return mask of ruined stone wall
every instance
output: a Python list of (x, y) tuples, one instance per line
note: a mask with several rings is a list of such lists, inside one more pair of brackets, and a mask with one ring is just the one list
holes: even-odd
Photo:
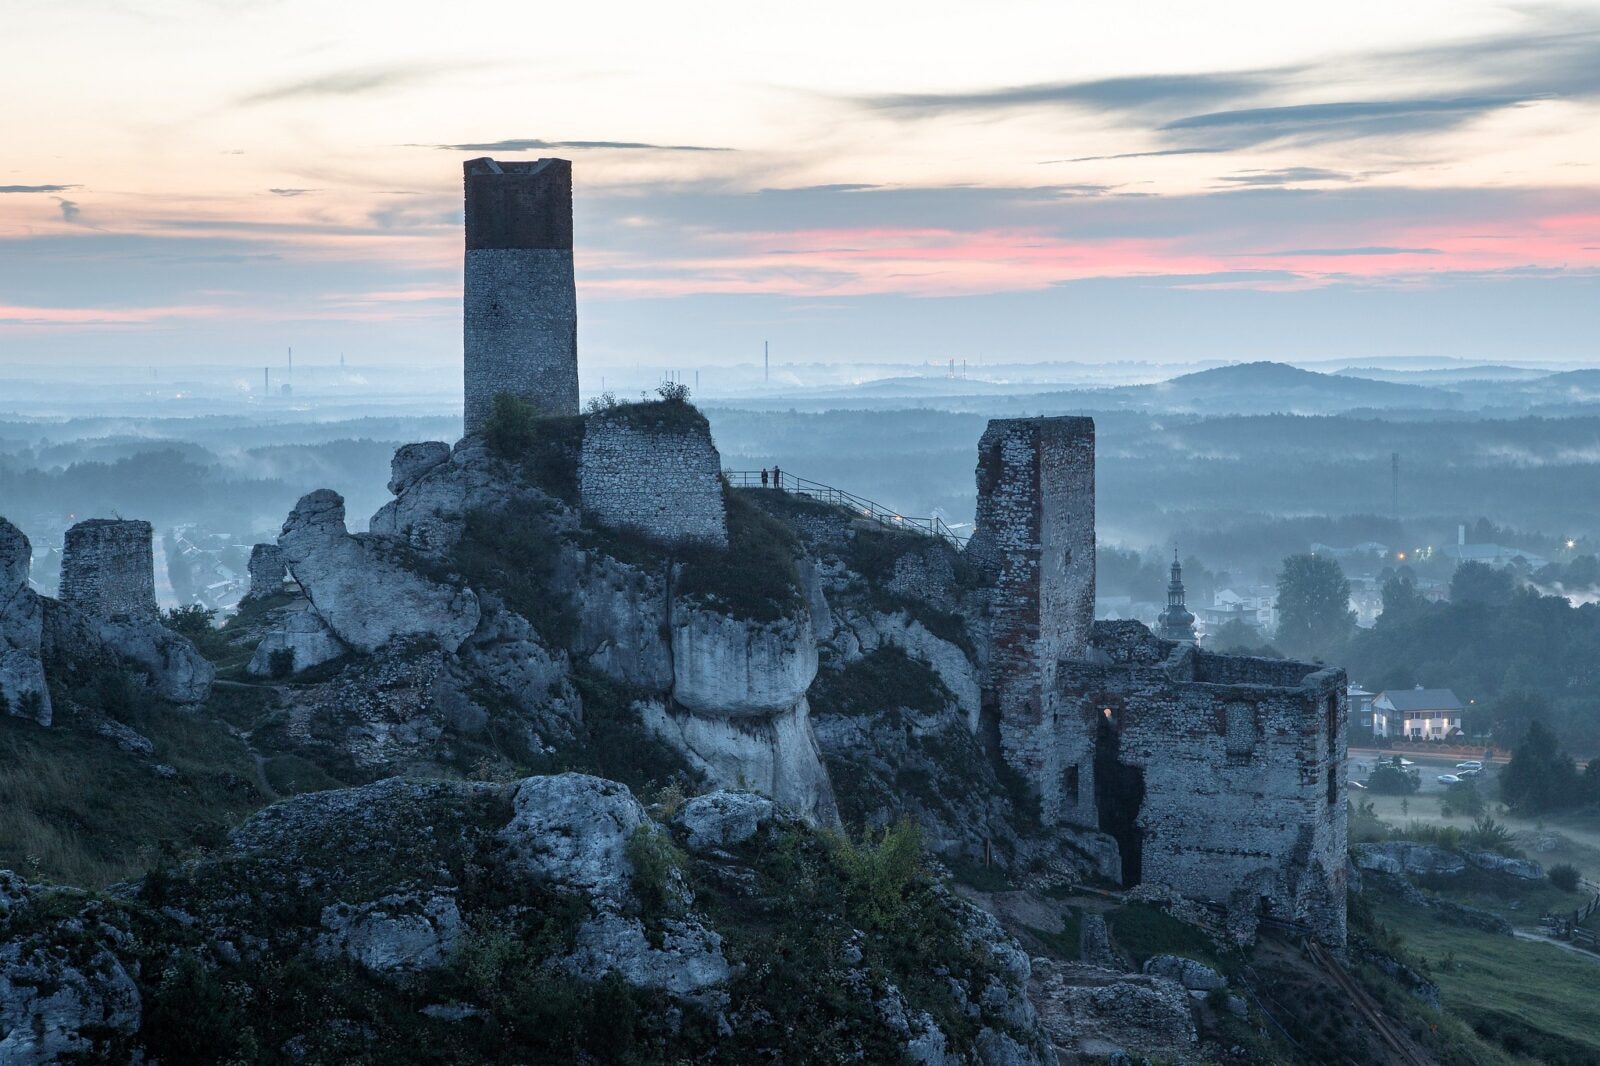
[(253, 546), (248, 565), (249, 587), (246, 595), (247, 599), (263, 598), (279, 594), (284, 590), (284, 582), (287, 575), (287, 564), (280, 548), (274, 543), (261, 543)]
[[(1166, 885), (1185, 895), (1224, 902), (1238, 916), (1259, 914), (1309, 925), (1328, 943), (1343, 944), (1345, 932), (1346, 705), (1344, 672), (1302, 664), (1221, 656), (1182, 650), (1160, 667), (1080, 661), (1063, 664), (1056, 702), (1058, 759), (1072, 802), (1063, 802), (1063, 820), (1117, 835), (1131, 879)], [(1234, 684), (1187, 680), (1231, 675)]]
[(670, 403), (627, 405), (594, 414), (586, 418), (579, 473), (582, 507), (603, 524), (634, 530), (666, 544), (708, 544), (726, 548), (728, 540), (720, 458), (704, 417), (687, 404)]
[(152, 526), (143, 520), (91, 519), (76, 524), (66, 531), (60, 588), (60, 599), (96, 618), (157, 618), (159, 614), (154, 589)]
[(464, 163), (466, 246), (464, 288), (464, 413), (466, 433), (478, 432), (491, 412), (495, 396), (505, 391), (531, 404), (542, 415), (570, 415), (578, 413), (577, 325), (573, 260), (571, 163), (558, 158), (516, 163), (477, 159)]
[(977, 470), (977, 524), (966, 554), (989, 579), (991, 630), (984, 701), (995, 727), (1000, 751), (1007, 762), (1026, 777), (1039, 795), (1043, 820), (1049, 825), (1061, 819), (1061, 769), (1046, 697), (1055, 690), (1055, 666), (1063, 657), (1082, 658), (1092, 627), (1095, 583), (1094, 426), (1091, 418), (1064, 417), (992, 420), (980, 440)]

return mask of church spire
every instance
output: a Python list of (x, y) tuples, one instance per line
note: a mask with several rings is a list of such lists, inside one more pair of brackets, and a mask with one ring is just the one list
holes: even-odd
[(1158, 619), (1158, 636), (1167, 640), (1195, 643), (1198, 639), (1194, 628), (1195, 616), (1187, 610), (1185, 602), (1185, 590), (1182, 578), (1182, 570), (1177, 548), (1175, 547), (1167, 598), (1167, 606)]

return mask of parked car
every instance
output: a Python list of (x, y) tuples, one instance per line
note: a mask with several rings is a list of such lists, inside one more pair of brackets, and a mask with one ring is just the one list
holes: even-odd
[(1413, 761), (1402, 757), (1400, 760), (1400, 765), (1404, 768), (1408, 768), (1415, 765)]
[(1461, 783), (1462, 778), (1455, 774), (1447, 774), (1438, 775), (1436, 780), (1440, 783), (1446, 785), (1451, 785)]
[(1474, 768), (1458, 768), (1456, 776), (1464, 780), (1476, 778), (1482, 774), (1482, 770)]
[(1352, 779), (1347, 782), (1350, 788), (1364, 791), (1368, 789), (1367, 785), (1361, 782)]
[(1483, 762), (1476, 760), (1470, 760), (1456, 764), (1456, 769), (1459, 771), (1463, 770), (1482, 771), (1483, 767)]

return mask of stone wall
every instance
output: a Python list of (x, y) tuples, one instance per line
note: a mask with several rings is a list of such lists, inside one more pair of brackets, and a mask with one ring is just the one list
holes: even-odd
[[(1121, 846), (1125, 883), (1157, 883), (1191, 897), (1221, 901), (1246, 922), (1258, 915), (1307, 924), (1327, 943), (1343, 944), (1345, 934), (1346, 758), (1346, 679), (1343, 671), (1284, 661), (1210, 655), (1180, 642), (1155, 641), (1166, 654), (1153, 664), (1146, 642), (1135, 647), (1123, 630), (1101, 623), (1086, 659), (1061, 663), (1055, 696), (1048, 705), (1060, 820), (1108, 832)], [(1097, 644), (1103, 630), (1111, 646), (1102, 651)]]
[(153, 533), (150, 523), (140, 520), (92, 519), (75, 524), (66, 532), (60, 588), (60, 599), (96, 618), (159, 618), (154, 589)]
[(248, 565), (249, 585), (246, 599), (256, 599), (270, 597), (283, 592), (287, 571), (287, 565), (280, 548), (274, 543), (261, 543), (253, 546)]
[(708, 544), (726, 548), (727, 530), (720, 457), (711, 438), (709, 424), (692, 406), (676, 401), (626, 405), (596, 413), (586, 418), (580, 466), (580, 489), (583, 508), (602, 524), (630, 529), (667, 544)]
[(1064, 657), (1082, 658), (1093, 620), (1095, 577), (1094, 426), (1091, 418), (1061, 417), (991, 420), (979, 443), (976, 528), (966, 556), (987, 575), (990, 588), (990, 631), (984, 701), (1001, 755), (1039, 792), (1044, 820), (1056, 822), (1058, 771), (1045, 717), (1046, 694), (1054, 690), (1056, 663)]
[(41, 725), (51, 725), (52, 710), (41, 659), (43, 602), (28, 586), (31, 552), (30, 540), (16, 526), (0, 516), (0, 714), (32, 718)]
[(573, 260), (571, 163), (550, 158), (529, 162), (498, 162), (485, 158), (464, 163), (465, 207), (464, 349), (465, 429), (469, 435), (481, 429), (497, 394), (505, 391), (531, 404), (542, 415), (572, 415), (578, 412), (577, 325)]

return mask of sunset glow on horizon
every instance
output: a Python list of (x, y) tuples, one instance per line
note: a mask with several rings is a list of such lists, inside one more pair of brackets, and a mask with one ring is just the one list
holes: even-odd
[[(764, 335), (790, 336), (794, 356), (907, 360), (966, 353), (994, 299), (1012, 300), (1018, 339), (989, 357), (1186, 359), (1172, 335), (1130, 322), (1124, 350), (1038, 349), (1077, 325), (1113, 337), (1131, 307), (1190, 316), (1208, 354), (1225, 348), (1229, 316), (1248, 306), (1255, 349), (1280, 341), (1283, 358), (1366, 351), (1365, 324), (1393, 291), (1430, 293), (1389, 354), (1579, 361), (1592, 354), (1600, 282), (1600, 14), (1594, 4), (1354, 3), (1322, 10), (1243, 0), (1216, 7), (1151, 2), (1116, 5), (824, 3), (782, 13), (729, 3), (548, 9), (473, 1), (437, 8), (296, 0), (55, 2), (13, 4), (0, 50), (0, 76), (11, 98), (0, 170), (0, 362), (203, 360), (251, 366), (284, 343), (390, 361), (447, 364), (460, 358), (460, 162), (476, 155), (573, 158), (585, 359), (601, 365), (667, 353), (697, 351), (710, 364), (748, 359)], [(936, 305), (951, 350), (927, 351), (927, 335), (895, 325)], [(1071, 294), (1089, 283), (1116, 297), (1086, 301)]]

